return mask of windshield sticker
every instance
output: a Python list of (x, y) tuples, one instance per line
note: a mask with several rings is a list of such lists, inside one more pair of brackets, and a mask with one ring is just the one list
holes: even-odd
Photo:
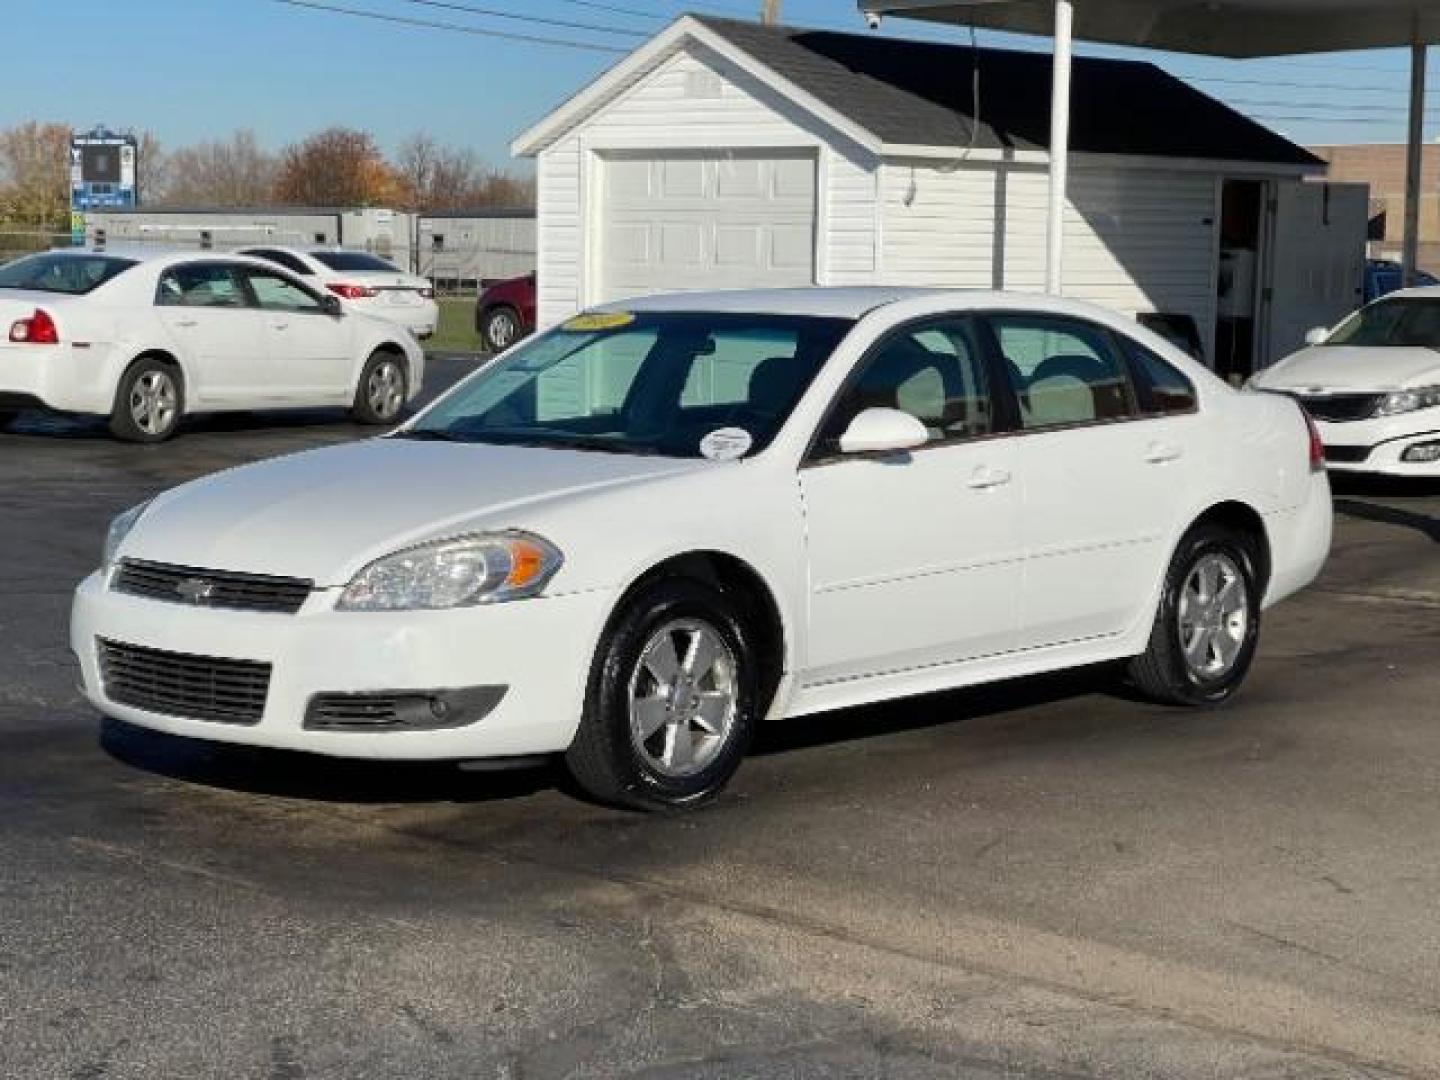
[(561, 329), (566, 332), (588, 332), (612, 330), (626, 326), (635, 321), (635, 314), (627, 312), (597, 312), (593, 313), (583, 313), (574, 317), (562, 324)]
[(734, 460), (743, 457), (750, 449), (754, 441), (749, 432), (737, 427), (726, 427), (710, 432), (701, 439), (699, 446), (700, 453), (708, 459), (718, 461)]

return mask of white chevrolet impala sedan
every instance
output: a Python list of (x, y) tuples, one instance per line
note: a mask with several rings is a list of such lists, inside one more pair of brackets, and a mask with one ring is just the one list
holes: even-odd
[(172, 437), (185, 415), (214, 411), (329, 406), (347, 407), (358, 423), (395, 423), (405, 403), (421, 391), (424, 355), (411, 334), (397, 324), (342, 308), (339, 297), (322, 293), (286, 270), (262, 260), (213, 252), (95, 251), (68, 249), (34, 254), (0, 266), (0, 335), (0, 430), (20, 411), (35, 408), (108, 417), (112, 434), (127, 441), (156, 442)]
[(1293, 400), (1233, 391), (1163, 340), (1102, 309), (1044, 297), (862, 288), (677, 295), (589, 311), (509, 351), (389, 436), (239, 468), (187, 484), (119, 516), (110, 528), (101, 567), (77, 589), (71, 633), (88, 698), (107, 715), (179, 735), (352, 757), (395, 759), (562, 759), (577, 782), (601, 799), (642, 807), (692, 804), (716, 793), (734, 773), (761, 721), (1111, 660), (1137, 689), (1166, 703), (1209, 706), (1232, 696), (1252, 664), (1262, 609), (1310, 583), (1330, 549), (1331, 507), (1318, 438)]

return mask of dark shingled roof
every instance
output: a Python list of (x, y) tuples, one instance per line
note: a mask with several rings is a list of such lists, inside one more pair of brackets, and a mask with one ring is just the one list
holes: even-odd
[[(697, 21), (885, 143), (948, 147), (971, 146), (976, 109), (972, 91), (975, 63), (980, 69), (979, 122), (972, 139), (978, 148), (1032, 150), (1049, 148), (1052, 60), (1046, 53), (995, 49), (852, 34), (781, 27), (695, 15)], [(1324, 164), (1304, 149), (1147, 62), (1076, 57), (1072, 65), (1071, 149), (1078, 152), (1209, 159), (1305, 166)]]

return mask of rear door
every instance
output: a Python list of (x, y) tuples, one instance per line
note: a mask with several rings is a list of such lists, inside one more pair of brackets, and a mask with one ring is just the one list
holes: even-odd
[(284, 272), (245, 265), (242, 270), (255, 303), (262, 314), (269, 345), (269, 372), (275, 395), (298, 403), (329, 403), (348, 398), (353, 389), (354, 362), (351, 327), (344, 316), (333, 315), (325, 309), (320, 295)]
[(989, 317), (1015, 396), (1021, 431), (1015, 439), (1015, 470), (1023, 489), (1019, 549), (1024, 561), (1022, 643), (1032, 648), (1116, 635), (1151, 617), (1150, 604), (1187, 502), (1191, 472), (1197, 466), (1194, 392), (1182, 375), (1169, 368), (1178, 382), (1168, 390), (1157, 389), (1150, 378), (1132, 374), (1131, 340), (1083, 319), (1025, 312), (1001, 313)]
[(236, 265), (214, 259), (174, 264), (160, 274), (155, 300), (156, 310), (185, 361), (189, 383), (187, 391), (191, 405), (246, 405), (265, 397), (269, 379), (267, 330), (263, 316), (251, 304)]

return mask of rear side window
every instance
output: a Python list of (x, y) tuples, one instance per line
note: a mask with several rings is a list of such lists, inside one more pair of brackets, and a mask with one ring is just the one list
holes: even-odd
[(1004, 313), (989, 317), (1018, 402), (1022, 428), (1029, 430), (1125, 419), (1138, 415), (1136, 395), (1124, 363), (1108, 331), (1080, 320), (1057, 316)]
[(237, 308), (248, 306), (245, 294), (232, 266), (220, 263), (193, 263), (173, 266), (162, 273), (157, 287), (156, 304), (162, 306)]
[(0, 267), (0, 288), (31, 290), (74, 295), (87, 294), (136, 264), (134, 260), (96, 254), (79, 254), (41, 253), (24, 257)]
[(1130, 359), (1139, 384), (1138, 388), (1142, 412), (1148, 415), (1159, 415), (1188, 412), (1196, 408), (1197, 400), (1193, 384), (1182, 372), (1142, 345), (1126, 337), (1122, 337), (1123, 345)]
[(306, 276), (312, 275), (310, 268), (299, 259), (287, 252), (269, 249), (256, 249), (242, 253), (271, 262), (299, 275)]
[(343, 272), (380, 272), (399, 273), (397, 267), (378, 257), (362, 252), (336, 251), (311, 251), (310, 255), (330, 269)]

